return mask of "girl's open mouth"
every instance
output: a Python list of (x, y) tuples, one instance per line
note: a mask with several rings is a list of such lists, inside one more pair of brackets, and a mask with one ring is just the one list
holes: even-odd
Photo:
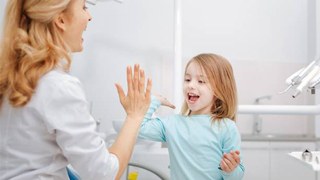
[(188, 100), (190, 103), (194, 103), (198, 100), (200, 96), (197, 95), (192, 93), (188, 93)]

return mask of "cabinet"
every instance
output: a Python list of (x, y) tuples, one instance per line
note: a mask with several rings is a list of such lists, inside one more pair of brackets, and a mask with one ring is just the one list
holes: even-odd
[(245, 167), (245, 169), (244, 180), (269, 180), (269, 158), (270, 160), (269, 153), (269, 142), (242, 142), (242, 152), (241, 150), (243, 163)]
[(280, 142), (268, 141), (258, 142), (251, 141), (249, 142), (242, 142), (242, 151), (243, 161), (246, 169), (245, 173), (244, 180), (288, 180), (286, 179), (295, 180), (316, 180), (318, 175), (317, 172), (315, 172), (309, 167), (297, 161), (287, 154), (293, 151), (303, 151), (307, 148), (311, 150), (316, 150), (316, 142)]

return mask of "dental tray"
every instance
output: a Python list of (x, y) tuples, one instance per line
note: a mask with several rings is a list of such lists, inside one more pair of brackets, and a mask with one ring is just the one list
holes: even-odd
[(314, 171), (320, 171), (320, 151), (309, 151), (307, 152), (311, 153), (311, 157), (309, 153), (307, 156), (303, 153), (307, 151), (306, 149), (306, 151), (302, 152), (304, 151), (294, 152), (288, 153), (289, 155), (300, 162), (309, 166), (313, 168)]

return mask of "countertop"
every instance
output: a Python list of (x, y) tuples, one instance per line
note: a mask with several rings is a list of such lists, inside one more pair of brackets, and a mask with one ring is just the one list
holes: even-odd
[(312, 135), (302, 135), (284, 134), (242, 134), (241, 137), (242, 141), (305, 141), (310, 142), (310, 141), (314, 142), (316, 141), (320, 141), (320, 138)]

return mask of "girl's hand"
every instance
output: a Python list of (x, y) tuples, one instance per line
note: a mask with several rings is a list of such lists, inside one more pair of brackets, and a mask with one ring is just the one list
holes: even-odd
[(240, 163), (240, 151), (236, 150), (237, 151), (230, 151), (230, 153), (224, 153), (221, 161), (220, 166), (222, 170), (228, 173), (232, 172)]
[(126, 96), (123, 90), (123, 89), (119, 84), (115, 84), (117, 89), (120, 101), (126, 112), (128, 116), (135, 117), (133, 118), (138, 117), (142, 122), (143, 117), (147, 111), (150, 104), (150, 95), (152, 84), (151, 80), (149, 78), (147, 82), (147, 86), (145, 89), (145, 75), (144, 71), (140, 68), (138, 64), (135, 64), (134, 69), (134, 73), (132, 77), (132, 70), (131, 66), (127, 66), (127, 81), (128, 91)]
[(155, 97), (160, 101), (162, 106), (166, 106), (171, 108), (174, 109), (175, 109), (175, 106), (164, 97), (160, 95), (152, 95)]

